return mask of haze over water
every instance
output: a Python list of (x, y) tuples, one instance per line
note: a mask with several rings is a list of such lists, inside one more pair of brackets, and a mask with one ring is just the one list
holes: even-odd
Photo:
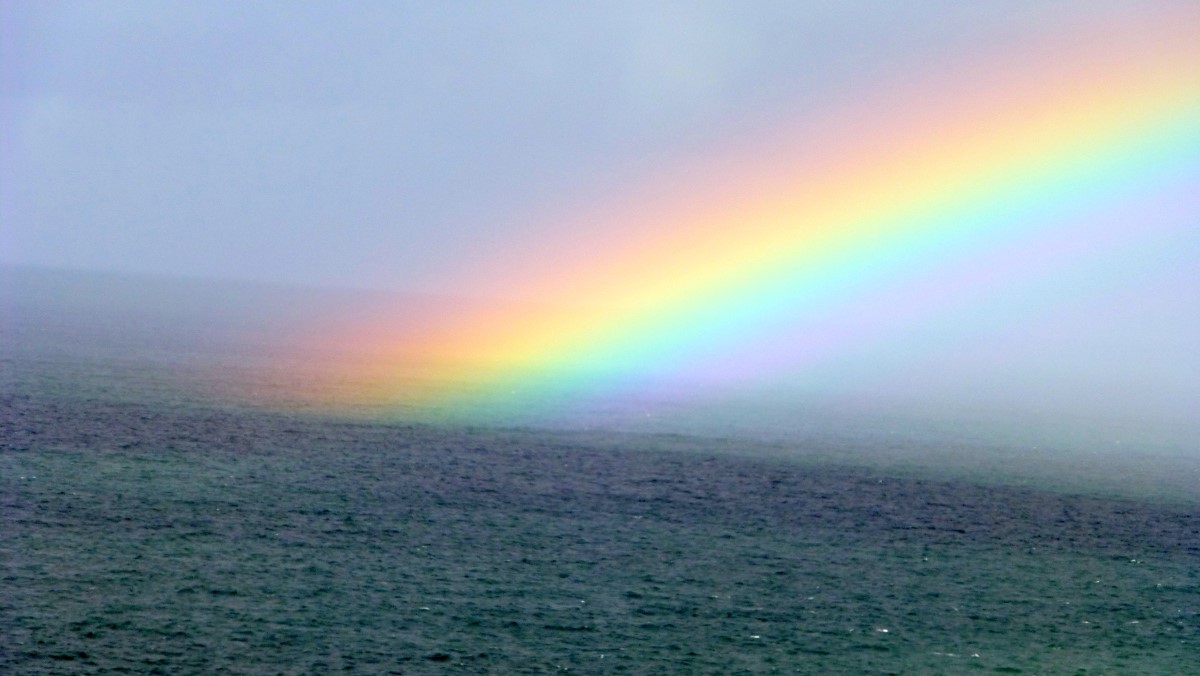
[[(1016, 388), (987, 401), (951, 398), (935, 389), (934, 369), (893, 390), (856, 388), (854, 383), (803, 388), (763, 387), (697, 406), (693, 392), (655, 393), (622, 392), (544, 417), (490, 418), (488, 426), (602, 433), (671, 434), (718, 440), (733, 452), (971, 476), (976, 480), (1025, 483), (1151, 497), (1187, 498), (1200, 489), (1193, 419), (1146, 406), (1119, 410), (1072, 402), (1070, 397), (1051, 407)], [(331, 409), (320, 403), (345, 397), (340, 391), (324, 392), (324, 400), (303, 393), (330, 386), (327, 362), (345, 356), (339, 345), (287, 344), (315, 321), (337, 316), (359, 322), (364, 312), (430, 304), (426, 298), (255, 284), (13, 268), (6, 268), (5, 340), (6, 380), (13, 391), (73, 397), (113, 396), (126, 401), (160, 400), (206, 406), (271, 409), (383, 423), (459, 424), (431, 412), (370, 403)], [(470, 302), (437, 300), (441, 307), (473, 307)], [(615, 436), (622, 443), (637, 445), (636, 437)], [(848, 367), (839, 377), (854, 378)]]

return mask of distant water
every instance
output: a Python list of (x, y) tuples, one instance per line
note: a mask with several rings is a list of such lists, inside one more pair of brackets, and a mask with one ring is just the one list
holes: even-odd
[(646, 428), (579, 430), (455, 428), (267, 411), (221, 399), (221, 373), (236, 381), (247, 374), (234, 348), (192, 326), (140, 326), (134, 310), (82, 319), (79, 313), (8, 316), (0, 349), (0, 673), (468, 673), (1191, 673), (1200, 661), (1200, 492), (1192, 455), (1049, 454), (948, 435), (891, 433), (886, 421), (811, 428), (786, 438), (751, 438), (728, 428), (693, 437)]

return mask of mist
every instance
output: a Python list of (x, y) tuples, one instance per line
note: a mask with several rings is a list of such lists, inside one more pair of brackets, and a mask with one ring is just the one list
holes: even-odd
[[(1185, 334), (1179, 321), (1195, 299), (1163, 295), (1159, 304), (1103, 303), (1075, 308), (1071, 317), (1054, 314), (1007, 329), (996, 320), (958, 327), (953, 350), (944, 349), (948, 327), (931, 325), (773, 382), (675, 381), (669, 387), (619, 388), (566, 408), (486, 420), (497, 426), (684, 435), (780, 444), (796, 450), (813, 441), (844, 443), (845, 461), (894, 453), (895, 459), (944, 450), (941, 460), (967, 466), (1016, 451), (1041, 459), (1077, 457), (1143, 459), (1168, 456), (1196, 461), (1198, 383), (1196, 358), (1190, 348), (1200, 337), (1194, 321)], [(439, 421), (439, 416), (373, 402), (328, 408), (340, 393), (328, 391), (330, 370), (354, 355), (356, 346), (314, 339), (331, 320), (353, 325), (381, 316), (389, 316), (391, 336), (419, 332), (434, 307), (448, 317), (488, 308), (487, 299), (385, 293), (5, 266), (3, 341), (8, 387), (18, 392), (37, 387), (40, 378), (68, 367), (77, 394), (99, 386), (133, 399), (149, 394), (199, 405), (271, 406), (385, 422)]]

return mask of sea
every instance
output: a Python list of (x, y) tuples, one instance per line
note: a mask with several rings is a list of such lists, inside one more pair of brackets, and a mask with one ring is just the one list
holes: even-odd
[[(883, 417), (856, 426), (851, 415), (789, 435), (643, 427), (443, 424), (264, 406), (216, 395), (253, 374), (228, 331), (215, 330), (202, 293), (148, 284), (163, 300), (111, 301), (141, 282), (25, 271), (4, 307), (0, 366), (0, 674), (554, 674), (1200, 674), (1200, 460), (1189, 449), (1141, 453), (1033, 452), (1028, 445), (929, 431), (897, 435)], [(193, 323), (169, 314), (183, 304)]]

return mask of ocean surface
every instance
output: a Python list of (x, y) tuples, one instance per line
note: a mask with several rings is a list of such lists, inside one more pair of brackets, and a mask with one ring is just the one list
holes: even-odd
[(453, 427), (269, 410), (183, 388), (178, 375), (230, 349), (200, 348), (166, 330), (131, 339), (130, 318), (118, 315), (121, 330), (22, 312), (6, 317), (0, 373), (0, 674), (204, 674), (437, 673), (1188, 674), (1200, 665), (1200, 483), (1195, 454), (1051, 454), (930, 435), (890, 436), (884, 426), (843, 424), (787, 440), (639, 430)]

